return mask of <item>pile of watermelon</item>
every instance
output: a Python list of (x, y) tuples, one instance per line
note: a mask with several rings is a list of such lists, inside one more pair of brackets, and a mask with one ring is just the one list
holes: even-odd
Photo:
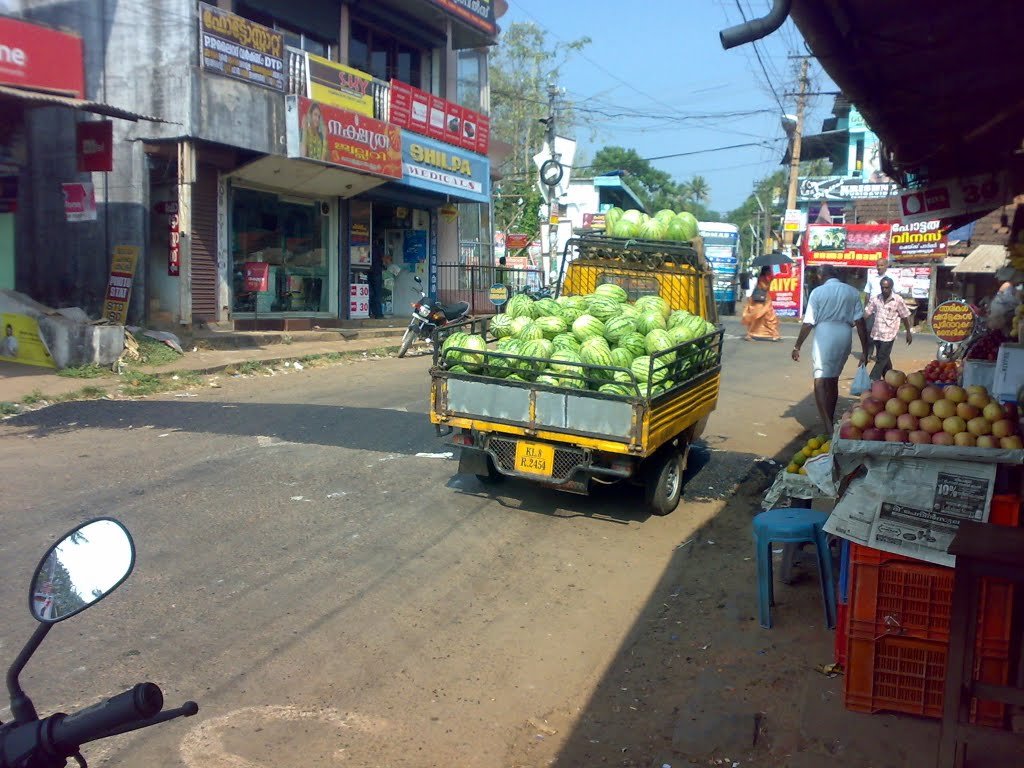
[(510, 298), (505, 313), (491, 319), (487, 332), (493, 347), (483, 335), (455, 332), (441, 346), (441, 364), (450, 371), (573, 389), (586, 389), (619, 396), (657, 396), (718, 363), (717, 326), (683, 310), (672, 311), (668, 303), (658, 295), (644, 296), (630, 304), (625, 289), (611, 283), (598, 286), (593, 294), (534, 300), (522, 294)]
[(697, 218), (689, 212), (675, 212), (669, 209), (660, 210), (653, 216), (634, 209), (623, 211), (615, 206), (605, 212), (605, 232), (607, 236), (619, 238), (660, 241), (689, 242), (699, 235)]

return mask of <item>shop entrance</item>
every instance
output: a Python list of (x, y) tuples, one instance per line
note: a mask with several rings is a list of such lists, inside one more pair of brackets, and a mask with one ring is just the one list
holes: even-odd
[(419, 277), (425, 286), (427, 281), (430, 216), (427, 210), (385, 203), (354, 200), (350, 205), (350, 300), (349, 315), (350, 319), (401, 317), (411, 317), (412, 305), (419, 299), (420, 289), (414, 278)]

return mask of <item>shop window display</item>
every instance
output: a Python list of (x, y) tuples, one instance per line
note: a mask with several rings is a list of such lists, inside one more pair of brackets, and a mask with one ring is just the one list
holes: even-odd
[[(319, 201), (285, 200), (274, 194), (241, 188), (233, 190), (232, 211), (233, 311), (243, 313), (317, 313), (329, 311), (329, 263), (326, 245), (329, 217), (322, 215)], [(270, 264), (268, 290), (259, 292), (247, 291), (244, 280), (245, 266), (249, 261)]]

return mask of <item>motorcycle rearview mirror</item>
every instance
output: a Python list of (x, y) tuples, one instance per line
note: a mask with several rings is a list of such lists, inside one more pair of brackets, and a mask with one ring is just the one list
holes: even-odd
[(423, 283), (422, 282), (421, 278), (417, 275), (415, 275), (414, 278), (413, 278), (416, 283), (421, 285)]
[(98, 518), (79, 526), (51, 547), (39, 562), (32, 580), (29, 598), (31, 613), (40, 623), (53, 624), (71, 617), (104, 598), (124, 582), (133, 569), (135, 561), (135, 548), (130, 534), (120, 522), (111, 518)]

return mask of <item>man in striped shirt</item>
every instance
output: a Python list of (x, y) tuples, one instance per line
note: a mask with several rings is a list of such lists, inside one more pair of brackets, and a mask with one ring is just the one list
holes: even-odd
[(901, 297), (893, 294), (894, 281), (888, 277), (883, 277), (879, 283), (880, 293), (871, 297), (864, 310), (864, 314), (875, 318), (870, 334), (870, 351), (875, 360), (875, 364), (870, 374), (871, 380), (881, 379), (891, 367), (891, 352), (902, 321), (906, 331), (906, 341), (909, 346), (912, 342), (912, 332), (909, 318), (910, 313)]

